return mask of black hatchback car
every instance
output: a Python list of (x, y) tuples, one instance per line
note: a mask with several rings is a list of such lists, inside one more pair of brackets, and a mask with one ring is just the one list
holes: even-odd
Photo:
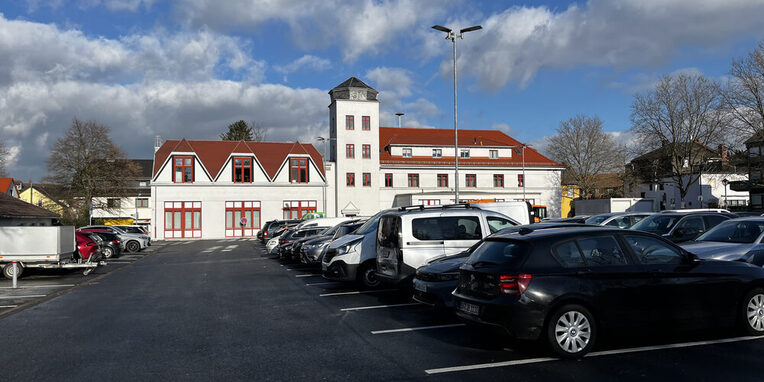
[(460, 268), (459, 283), (453, 295), (457, 314), (463, 319), (502, 327), (515, 337), (525, 339), (544, 338), (558, 355), (569, 358), (582, 357), (591, 350), (602, 328), (620, 330), (663, 325), (673, 329), (739, 325), (749, 335), (764, 335), (764, 269), (742, 262), (701, 260), (667, 240), (648, 233), (609, 228), (524, 229), (516, 233), (501, 234), (485, 239)]

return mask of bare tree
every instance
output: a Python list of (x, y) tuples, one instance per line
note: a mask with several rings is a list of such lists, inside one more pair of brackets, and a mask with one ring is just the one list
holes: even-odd
[(10, 153), (9, 150), (3, 142), (0, 142), (0, 177), (4, 177), (8, 176), (7, 170), (7, 166), (8, 158)]
[(256, 142), (262, 142), (266, 140), (267, 136), (267, 129), (263, 127), (259, 122), (252, 120), (249, 124), (252, 130), (252, 140)]
[(93, 198), (106, 196), (117, 197), (124, 197), (131, 186), (130, 179), (137, 177), (138, 169), (134, 163), (126, 159), (125, 153), (112, 142), (109, 136), (109, 128), (92, 121), (84, 122), (74, 118), (70, 128), (63, 137), (59, 138), (52, 147), (50, 156), (47, 161), (48, 172), (47, 181), (67, 186), (68, 192), (64, 197), (66, 202), (72, 209), (71, 216), (64, 216), (64, 219), (79, 225), (85, 223), (89, 217), (89, 204)]
[(632, 106), (631, 121), (636, 143), (642, 150), (642, 154), (656, 151), (659, 163), (653, 163), (647, 171), (656, 173), (650, 177), (659, 179), (664, 176), (671, 179), (679, 191), (683, 204), (690, 187), (697, 182), (702, 172), (708, 168), (711, 157), (718, 154), (711, 148), (725, 142), (729, 119), (729, 114), (723, 110), (720, 86), (717, 82), (701, 76), (683, 74), (676, 76), (667, 76), (662, 78), (654, 89), (643, 94), (635, 94)]
[(597, 178), (598, 174), (623, 171), (625, 159), (625, 149), (615, 141), (613, 137), (603, 131), (603, 122), (596, 116), (591, 117), (578, 115), (560, 123), (555, 135), (547, 139), (548, 153), (552, 158), (567, 165), (566, 177), (580, 187), (582, 198), (587, 198), (592, 196), (597, 185)]
[(733, 61), (730, 73), (732, 77), (723, 93), (726, 108), (730, 111), (742, 134), (736, 138), (741, 140), (760, 131), (764, 131), (764, 42), (760, 42), (759, 47), (742, 59)]

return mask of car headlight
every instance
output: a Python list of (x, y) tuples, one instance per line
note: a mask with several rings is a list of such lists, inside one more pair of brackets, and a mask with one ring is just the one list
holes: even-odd
[(362, 243), (363, 239), (364, 238), (361, 238), (347, 243), (341, 246), (337, 249), (337, 254), (338, 256), (343, 255), (351, 251), (351, 249), (358, 245), (358, 244)]

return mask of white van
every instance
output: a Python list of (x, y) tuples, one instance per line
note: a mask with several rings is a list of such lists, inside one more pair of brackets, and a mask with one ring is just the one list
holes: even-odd
[(393, 284), (397, 284), (410, 281), (419, 267), (439, 258), (462, 252), (487, 236), (508, 227), (519, 225), (519, 222), (500, 213), (478, 208), (473, 205), (460, 204), (434, 207), (410, 207), (401, 212), (386, 214), (381, 217), (377, 232), (376, 248), (377, 258), (377, 275), (382, 281)]
[(491, 202), (470, 202), (470, 204), (481, 209), (498, 212), (512, 219), (522, 225), (534, 223), (532, 207), (530, 203), (525, 201), (493, 201)]

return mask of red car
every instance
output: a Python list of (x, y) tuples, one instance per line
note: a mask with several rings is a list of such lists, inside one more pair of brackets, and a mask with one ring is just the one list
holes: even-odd
[(97, 243), (86, 234), (78, 232), (75, 232), (77, 247), (77, 249), (83, 261), (87, 261), (91, 255), (97, 254), (98, 248)]

